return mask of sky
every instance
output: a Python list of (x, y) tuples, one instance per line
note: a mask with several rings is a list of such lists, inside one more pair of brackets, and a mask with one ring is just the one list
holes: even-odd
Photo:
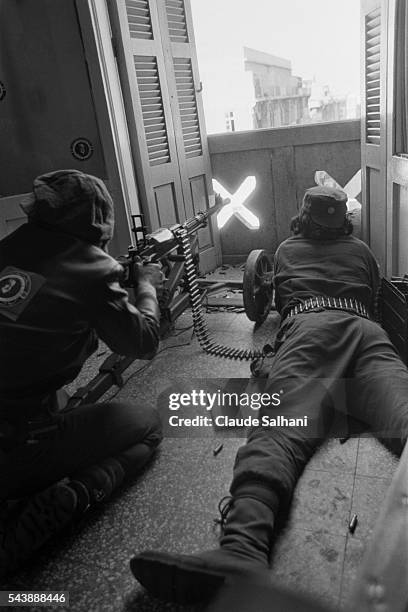
[[(224, 111), (234, 106), (250, 106), (253, 96), (248, 73), (244, 73), (243, 47), (246, 46), (290, 60), (292, 64), (292, 74), (307, 79), (315, 79), (320, 85), (328, 85), (334, 94), (360, 94), (360, 0), (191, 0), (200, 75), (203, 86), (203, 99), (208, 133), (223, 131), (225, 123)], [(240, 129), (251, 129), (250, 124)]]

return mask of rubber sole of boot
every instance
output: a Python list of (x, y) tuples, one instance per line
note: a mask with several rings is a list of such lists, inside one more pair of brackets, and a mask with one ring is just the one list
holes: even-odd
[(5, 532), (0, 542), (0, 578), (15, 569), (26, 560), (56, 533), (69, 524), (75, 514), (77, 503), (77, 494), (68, 486), (58, 483), (30, 498), (21, 511), (5, 525)]
[(159, 599), (180, 604), (191, 604), (209, 599), (224, 583), (226, 579), (225, 573), (210, 570), (197, 560), (192, 557), (185, 561), (171, 554), (156, 552), (145, 552), (131, 559), (130, 566), (133, 575), (151, 595)]

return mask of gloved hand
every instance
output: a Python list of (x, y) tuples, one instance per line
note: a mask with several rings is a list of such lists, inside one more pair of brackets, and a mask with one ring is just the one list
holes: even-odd
[(164, 286), (165, 277), (163, 273), (159, 264), (154, 264), (150, 263), (143, 265), (138, 265), (138, 282), (140, 283), (147, 282), (153, 286), (156, 290), (157, 294), (159, 295), (163, 292)]

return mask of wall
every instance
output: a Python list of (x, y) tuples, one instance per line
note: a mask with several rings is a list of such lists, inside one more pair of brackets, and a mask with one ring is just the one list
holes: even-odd
[(309, 108), (308, 107), (309, 94), (303, 95), (294, 95), (290, 97), (279, 97), (263, 100), (258, 100), (255, 105), (253, 112), (254, 120), (254, 125), (257, 129), (265, 127), (279, 127), (287, 125), (293, 125), (306, 123), (310, 122)]
[(40, 11), (38, 0), (11, 1), (0, 0), (0, 235), (0, 239), (25, 222), (26, 218), (19, 205), (23, 195), (31, 190), (33, 178), (42, 173), (64, 168), (75, 168), (100, 177), (106, 182), (115, 202), (115, 234), (110, 246), (112, 254), (125, 253), (131, 240), (128, 212), (139, 213), (137, 193), (129, 149), (127, 127), (124, 118), (122, 96), (117, 77), (117, 68), (112, 46), (110, 26), (107, 16), (107, 8), (103, 0), (42, 0)]
[[(40, 174), (62, 168), (76, 168), (107, 179), (104, 159), (78, 23), (74, 0), (44, 0), (40, 11), (36, 0), (27, 0), (23, 3), (2, 1), (0, 3), (2, 30), (0, 49), (0, 75), (7, 93), (1, 103), (0, 196), (10, 196), (30, 191), (33, 179)], [(83, 141), (85, 150), (78, 141)]]
[(360, 121), (352, 121), (309, 125), (212, 135), (208, 137), (213, 175), (231, 194), (236, 191), (246, 176), (255, 175), (257, 184), (255, 189), (244, 204), (260, 218), (260, 230), (250, 231), (234, 216), (221, 231), (221, 243), (224, 263), (244, 261), (251, 249), (262, 248), (273, 254), (280, 242), (289, 236), (289, 220), (296, 214), (305, 190), (314, 184), (314, 174), (316, 170), (325, 170), (343, 186), (349, 181), (360, 168)]

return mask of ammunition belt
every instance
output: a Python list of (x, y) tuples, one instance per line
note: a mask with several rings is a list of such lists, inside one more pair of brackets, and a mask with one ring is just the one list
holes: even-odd
[(252, 360), (263, 356), (265, 352), (261, 349), (244, 349), (226, 346), (217, 343), (210, 333), (208, 329), (203, 310), (202, 301), (198, 284), (196, 270), (192, 255), (190, 243), (187, 231), (182, 227), (177, 230), (176, 238), (177, 237), (185, 263), (185, 277), (187, 289), (189, 293), (194, 329), (198, 342), (203, 351), (210, 355), (232, 359), (241, 360)]
[(286, 315), (285, 318), (292, 317), (305, 312), (314, 311), (321, 309), (328, 310), (340, 310), (350, 312), (364, 318), (369, 319), (369, 314), (365, 305), (356, 299), (350, 298), (336, 298), (325, 296), (318, 296), (309, 298), (291, 308)]

